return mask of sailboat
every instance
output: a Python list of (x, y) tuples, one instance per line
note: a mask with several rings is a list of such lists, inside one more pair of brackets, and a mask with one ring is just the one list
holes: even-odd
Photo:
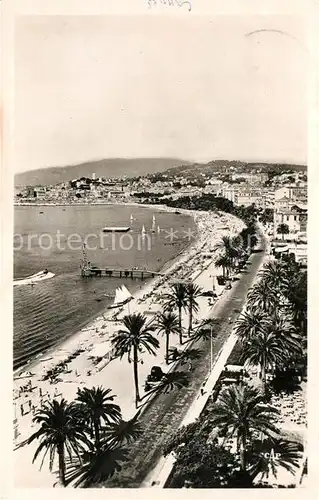
[(159, 234), (161, 230), (158, 224), (157, 229), (157, 233)]
[(143, 224), (142, 231), (142, 235), (144, 236), (146, 234), (146, 230), (144, 225)]
[(131, 300), (133, 297), (127, 288), (123, 285), (122, 286), (117, 288), (115, 292), (115, 296), (114, 301), (112, 305), (108, 306), (108, 309), (116, 308), (122, 306)]
[(154, 233), (155, 233), (155, 227), (156, 221), (155, 216), (153, 213), (152, 223), (152, 227), (151, 232)]
[(130, 222), (132, 223), (134, 220), (134, 218), (132, 214), (130, 216)]

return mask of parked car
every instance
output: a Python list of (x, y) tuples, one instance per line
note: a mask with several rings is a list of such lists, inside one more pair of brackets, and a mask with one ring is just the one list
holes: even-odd
[(145, 388), (145, 392), (149, 390), (153, 387), (157, 385), (165, 374), (159, 366), (153, 366), (150, 373), (147, 377), (144, 388)]

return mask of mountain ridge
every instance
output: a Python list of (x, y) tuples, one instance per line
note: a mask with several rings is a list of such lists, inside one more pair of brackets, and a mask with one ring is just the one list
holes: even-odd
[(83, 176), (91, 176), (94, 172), (97, 177), (119, 177), (126, 175), (130, 177), (149, 174), (150, 173), (161, 172), (170, 168), (192, 163), (188, 161), (176, 158), (157, 158), (110, 158), (83, 162), (73, 165), (49, 167), (32, 170), (15, 174), (14, 181), (14, 186), (33, 185), (48, 185), (71, 180)]
[(67, 181), (84, 176), (89, 177), (94, 173), (99, 177), (120, 177), (124, 175), (131, 177), (149, 175), (174, 171), (177, 173), (184, 171), (190, 172), (199, 170), (214, 171), (221, 169), (224, 165), (228, 167), (232, 166), (243, 169), (248, 168), (259, 168), (266, 169), (274, 167), (292, 168), (295, 170), (306, 170), (308, 166), (288, 163), (264, 162), (247, 162), (238, 160), (225, 160), (219, 159), (206, 162), (197, 162), (175, 158), (147, 158), (112, 158), (88, 161), (72, 165), (43, 168), (28, 171), (15, 174), (14, 183), (16, 187), (28, 185), (52, 185)]

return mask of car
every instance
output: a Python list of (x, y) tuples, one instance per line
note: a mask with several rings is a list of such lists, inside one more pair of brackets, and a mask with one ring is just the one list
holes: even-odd
[(153, 366), (149, 375), (147, 376), (145, 384), (145, 391), (147, 391), (158, 384), (165, 374), (159, 366)]

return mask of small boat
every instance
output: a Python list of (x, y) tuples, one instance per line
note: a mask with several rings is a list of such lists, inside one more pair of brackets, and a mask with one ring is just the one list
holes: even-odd
[(156, 219), (154, 213), (153, 216), (152, 221), (152, 225), (151, 232), (154, 233), (155, 233), (155, 229)]
[(101, 230), (104, 232), (127, 232), (131, 229), (130, 228), (129, 226), (125, 226), (121, 227), (105, 227)]
[(114, 301), (112, 305), (108, 306), (108, 309), (116, 308), (122, 306), (131, 300), (132, 300), (133, 297), (127, 288), (123, 285), (121, 286), (123, 287), (119, 287), (116, 289)]
[(45, 212), (41, 211), (40, 210), (39, 214), (43, 214)]
[(38, 273), (34, 274), (34, 275), (23, 278), (18, 278), (14, 280), (13, 284), (14, 286), (25, 285), (29, 285), (34, 286), (35, 283), (47, 279), (54, 277), (55, 275), (54, 273), (50, 272), (46, 269)]

